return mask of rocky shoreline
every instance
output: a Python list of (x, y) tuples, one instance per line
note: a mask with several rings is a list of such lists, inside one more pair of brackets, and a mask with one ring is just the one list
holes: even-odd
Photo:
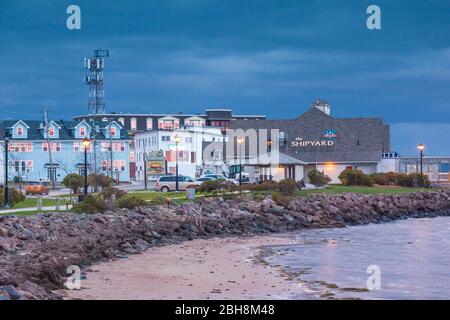
[(64, 287), (67, 266), (74, 265), (85, 267), (97, 262), (126, 257), (127, 255), (139, 253), (151, 247), (177, 243), (188, 240), (216, 237), (261, 235), (276, 232), (283, 232), (306, 228), (324, 228), (343, 227), (362, 224), (385, 222), (412, 217), (434, 217), (440, 215), (450, 216), (450, 191), (439, 190), (390, 195), (367, 195), (347, 193), (338, 195), (316, 194), (293, 199), (284, 204), (277, 204), (268, 196), (262, 200), (256, 200), (249, 197), (238, 197), (234, 199), (206, 198), (182, 205), (142, 207), (133, 210), (119, 209), (96, 215), (55, 213), (30, 216), (0, 216), (0, 300), (35, 299), (58, 299), (62, 297), (53, 291)]

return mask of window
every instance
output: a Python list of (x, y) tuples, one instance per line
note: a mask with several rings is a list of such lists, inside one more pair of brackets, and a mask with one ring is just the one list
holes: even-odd
[(86, 135), (86, 128), (84, 127), (80, 127), (79, 130), (79, 134), (82, 138), (83, 137)]
[(135, 162), (135, 155), (134, 151), (130, 151), (130, 160), (131, 162)]
[(125, 160), (120, 160), (120, 169), (121, 171), (125, 171)]
[(43, 142), (42, 145), (42, 150), (45, 152), (49, 151), (48, 150), (48, 146), (47, 142)]
[(185, 139), (185, 143), (192, 143), (192, 137), (186, 137)]
[(118, 160), (114, 160), (114, 168), (117, 172), (119, 168), (119, 161)]
[(113, 148), (114, 152), (118, 152), (119, 150), (119, 144), (120, 143), (116, 142), (114, 144), (114, 150)]
[(50, 127), (48, 133), (49, 133), (49, 137), (54, 137), (55, 135), (55, 129), (54, 127)]
[(33, 144), (30, 142), (28, 142), (27, 145), (27, 150), (28, 152), (32, 152), (33, 150)]
[(137, 119), (135, 118), (131, 118), (130, 120), (130, 124), (131, 130), (137, 130)]
[(79, 142), (74, 142), (73, 144), (73, 148), (74, 152), (78, 152), (80, 151), (80, 147)]
[(102, 170), (105, 171), (107, 170), (107, 161), (106, 160), (102, 160)]
[(444, 173), (446, 173), (450, 172), (450, 163), (440, 163), (439, 172)]
[(33, 169), (33, 160), (27, 160), (26, 163), (27, 170), (31, 172)]
[(191, 163), (196, 163), (196, 152), (191, 152)]
[(162, 136), (161, 139), (161, 141), (168, 141), (166, 142), (170, 141), (170, 136)]
[(147, 118), (146, 121), (146, 126), (147, 130), (152, 130), (153, 126), (153, 122), (152, 118)]
[(109, 142), (102, 142), (101, 145), (101, 150), (102, 152), (106, 152), (110, 151), (109, 146), (110, 148)]
[(112, 137), (116, 136), (116, 127), (112, 126), (110, 128), (110, 134)]
[(125, 151), (125, 144), (126, 143), (122, 142), (120, 144), (120, 151), (123, 152)]
[(19, 145), (20, 144), (16, 142), (14, 145), (14, 150), (15, 152), (19, 152), (20, 148)]
[(125, 123), (125, 119), (122, 117), (117, 120), (122, 124), (122, 127)]
[(21, 143), (21, 150), (22, 152), (26, 152), (26, 143)]
[(20, 126), (18, 126), (17, 129), (17, 136), (22, 136), (23, 134), (23, 128)]

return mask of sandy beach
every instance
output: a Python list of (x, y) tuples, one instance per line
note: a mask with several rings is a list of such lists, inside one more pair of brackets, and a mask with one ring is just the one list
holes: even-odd
[(274, 236), (268, 237), (234, 238), (218, 238), (185, 242), (181, 244), (152, 248), (140, 255), (132, 255), (125, 259), (94, 265), (87, 274), (87, 279), (82, 281), (82, 290), (64, 290), (65, 299), (142, 299), (283, 299), (287, 299), (302, 290), (301, 284), (295, 284), (287, 280), (276, 270), (256, 261), (261, 246), (288, 244), (294, 243), (292, 239)]

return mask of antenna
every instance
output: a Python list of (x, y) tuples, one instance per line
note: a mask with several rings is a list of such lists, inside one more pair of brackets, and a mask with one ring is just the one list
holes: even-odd
[(102, 114), (106, 113), (104, 99), (105, 96), (103, 87), (104, 81), (103, 77), (104, 65), (104, 58), (109, 57), (109, 50), (96, 49), (92, 58), (86, 58), (84, 62), (85, 67), (89, 72), (89, 74), (85, 76), (84, 80), (85, 84), (89, 86), (89, 98), (88, 113), (95, 115)]

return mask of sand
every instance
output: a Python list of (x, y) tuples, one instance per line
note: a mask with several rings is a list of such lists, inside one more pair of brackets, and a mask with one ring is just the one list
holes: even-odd
[(66, 299), (76, 299), (103, 300), (116, 299), (120, 300), (137, 299), (141, 300), (154, 299), (164, 300), (169, 299), (288, 299), (301, 291), (301, 285), (287, 280), (277, 270), (257, 261), (262, 246), (290, 244), (295, 240), (276, 236), (262, 237), (246, 238), (216, 238), (205, 240), (195, 240), (175, 245), (152, 248), (142, 254), (129, 256), (129, 258), (103, 263), (93, 266), (87, 274), (87, 279), (82, 280), (82, 290), (63, 290)]

